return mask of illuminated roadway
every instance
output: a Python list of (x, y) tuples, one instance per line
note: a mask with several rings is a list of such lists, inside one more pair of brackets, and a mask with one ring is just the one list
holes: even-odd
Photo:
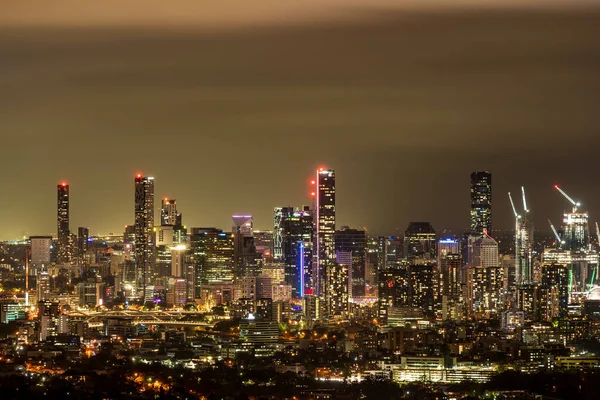
[(80, 310), (75, 310), (68, 313), (69, 316), (75, 318), (79, 317), (87, 322), (91, 322), (104, 319), (123, 317), (133, 319), (132, 324), (137, 325), (143, 324), (146, 325), (170, 325), (208, 327), (213, 328), (221, 319), (213, 319), (212, 316), (208, 317), (208, 321), (205, 313), (194, 311), (151, 311), (129, 310), (112, 310), (102, 311)]

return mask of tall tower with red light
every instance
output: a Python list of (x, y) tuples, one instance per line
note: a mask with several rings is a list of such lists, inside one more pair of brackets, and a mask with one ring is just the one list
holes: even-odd
[(69, 186), (66, 182), (62, 182), (57, 185), (57, 228), (58, 250), (58, 259), (59, 263), (65, 263), (70, 262), (70, 242), (69, 213)]
[(316, 176), (313, 193), (315, 212), (315, 238), (314, 251), (315, 257), (313, 275), (315, 282), (315, 288), (318, 295), (327, 296), (328, 290), (328, 277), (330, 270), (330, 266), (335, 263), (335, 245), (334, 241), (336, 225), (335, 171), (331, 169), (319, 168), (316, 173)]

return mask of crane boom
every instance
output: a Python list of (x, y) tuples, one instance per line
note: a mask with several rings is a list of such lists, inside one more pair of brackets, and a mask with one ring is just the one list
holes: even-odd
[(515, 206), (510, 192), (508, 192), (509, 199), (515, 216), (515, 218), (518, 218), (519, 216), (518, 214)]
[(575, 201), (568, 195), (557, 185), (553, 186), (574, 206), (577, 207), (581, 204)]
[(524, 187), (522, 185), (522, 195), (524, 211), (527, 212), (525, 213), (529, 212), (527, 205), (525, 193)]
[(549, 217), (547, 217), (547, 220), (550, 225), (551, 228), (556, 238), (559, 245), (561, 244), (561, 239), (556, 229), (552, 223)]

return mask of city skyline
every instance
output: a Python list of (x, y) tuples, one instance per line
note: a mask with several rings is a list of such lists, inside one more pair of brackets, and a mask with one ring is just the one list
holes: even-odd
[[(371, 234), (378, 235), (395, 235), (402, 234), (410, 222), (419, 221), (426, 221), (431, 223), (439, 235), (448, 230), (456, 235), (469, 231), (471, 220), (470, 212), (471, 208), (469, 189), (472, 183), (469, 179), (470, 172), (465, 179), (465, 193), (457, 197), (463, 197), (466, 203), (460, 206), (464, 211), (462, 218), (464, 222), (463, 227), (457, 226), (444, 226), (436, 223), (436, 221), (425, 217), (421, 218), (401, 217), (407, 219), (405, 224), (386, 230), (371, 229), (368, 225), (352, 224), (337, 218), (336, 227), (346, 226), (365, 229)], [(548, 189), (548, 202), (540, 204), (528, 200), (528, 204), (533, 204), (534, 211), (533, 216), (535, 230), (548, 234), (553, 234), (547, 220), (548, 216), (555, 226), (560, 226), (562, 213), (570, 209), (570, 203), (561, 196), (552, 184)], [(509, 199), (494, 186), (493, 224), (500, 228), (495, 228), (494, 232), (510, 230), (514, 229), (514, 220)], [(127, 225), (134, 225), (135, 216), (133, 212), (129, 220), (123, 220), (122, 227), (117, 226), (113, 228), (98, 229), (94, 226), (86, 222), (86, 217), (75, 214), (69, 211), (70, 216), (68, 217), (72, 227), (78, 227), (83, 226), (89, 229), (92, 235), (103, 234), (121, 234)], [(198, 220), (187, 222), (193, 218), (186, 218), (186, 227), (213, 227), (228, 230), (232, 213), (226, 215)], [(256, 219), (256, 230), (272, 230), (272, 205), (265, 205), (267, 212), (261, 209), (240, 211), (253, 216), (262, 215), (262, 219)], [(281, 204), (275, 205), (284, 207), (302, 205), (310, 206), (313, 201), (312, 193), (315, 188), (310, 184), (314, 181), (314, 177), (305, 179), (305, 184), (301, 181), (299, 186), (305, 189), (304, 199), (291, 200), (286, 205)], [(0, 240), (17, 240), (38, 235), (57, 235), (56, 229), (29, 231), (21, 235), (10, 236), (2, 231), (3, 226), (0, 226)], [(160, 195), (157, 191), (156, 196), (162, 202), (156, 202), (153, 208), (154, 212), (153, 217), (156, 221), (161, 221), (162, 204), (163, 200), (176, 201), (171, 198), (177, 198), (181, 196)], [(72, 184), (69, 180), (61, 179), (56, 186), (60, 193), (61, 188), (71, 189)], [(592, 208), (588, 208), (585, 200), (582, 200), (582, 209), (590, 213), (592, 222), (600, 219), (595, 217), (595, 213), (591, 212)], [(545, 215), (537, 211), (541, 208), (548, 207), (549, 203), (554, 209)], [(73, 208), (78, 209), (77, 200), (71, 202), (71, 194), (69, 194), (69, 209)], [(130, 201), (124, 199), (120, 207), (131, 210)], [(185, 209), (184, 214), (193, 216), (198, 214), (194, 209)], [(220, 224), (204, 222), (204, 221), (226, 221)], [(138, 178), (143, 175), (138, 172), (132, 176)], [(52, 215), (54, 227), (56, 225), (56, 217)], [(567, 188), (570, 193), (575, 193), (565, 185), (560, 185)], [(579, 199), (583, 199), (581, 195), (573, 196)], [(345, 199), (338, 195), (343, 204)], [(160, 189), (161, 183), (158, 179), (158, 186)], [(131, 197), (131, 188), (129, 188), (129, 197)], [(183, 204), (188, 204), (185, 198)], [(498, 179), (494, 173), (494, 179)], [(504, 210), (507, 206), (509, 210)], [(339, 186), (336, 191), (340, 190)]]
[(450, 400), (457, 399), (600, 399), (600, 186), (597, 178), (600, 116), (600, 0), (227, 0), (215, 3), (192, 0), (8, 0), (0, 8), (0, 171), (0, 184), (6, 201), (0, 211), (0, 386), (3, 398), (184, 400), (225, 399), (347, 400), (352, 399)]

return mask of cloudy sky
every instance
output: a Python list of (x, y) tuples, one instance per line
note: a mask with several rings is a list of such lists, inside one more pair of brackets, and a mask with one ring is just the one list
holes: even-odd
[(0, 0), (0, 162), (3, 205), (0, 209), (0, 239), (55, 232), (56, 183), (66, 179), (71, 185), (71, 227), (87, 226), (95, 233), (119, 232), (133, 221), (133, 175), (139, 171), (156, 177), (156, 197), (176, 197), (186, 225), (229, 228), (231, 213), (253, 213), (257, 228), (269, 228), (273, 206), (308, 204), (308, 181), (319, 164), (337, 170), (338, 198), (338, 225), (364, 226), (376, 234), (393, 234), (413, 220), (428, 220), (438, 229), (468, 227), (469, 173), (486, 168), (494, 174), (494, 226), (509, 229), (512, 223), (506, 192), (526, 185), (537, 224), (544, 230), (547, 214), (557, 223), (567, 204), (551, 187), (557, 182), (590, 211), (592, 220), (600, 219), (599, 164), (597, 154), (600, 144), (600, 9), (591, 1), (456, 1), (451, 8), (443, 1), (327, 0), (225, 0), (218, 2), (138, 0), (65, 1)]

